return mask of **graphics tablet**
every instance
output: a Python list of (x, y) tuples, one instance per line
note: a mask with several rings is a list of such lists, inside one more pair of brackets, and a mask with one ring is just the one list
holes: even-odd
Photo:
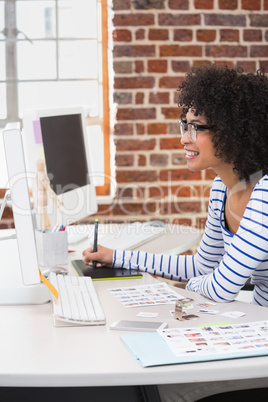
[(81, 260), (71, 260), (72, 264), (77, 272), (79, 276), (90, 276), (94, 280), (103, 280), (122, 279), (141, 278), (142, 276), (141, 272), (137, 270), (130, 270), (118, 268), (103, 267), (97, 268), (93, 268), (87, 265)]

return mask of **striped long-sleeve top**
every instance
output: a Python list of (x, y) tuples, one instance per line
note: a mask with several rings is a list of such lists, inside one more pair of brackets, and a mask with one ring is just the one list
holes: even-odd
[(205, 230), (200, 245), (195, 255), (165, 255), (148, 253), (140, 251), (135, 251), (114, 250), (113, 267), (134, 268), (174, 280), (188, 280), (187, 289), (201, 294), (218, 302), (227, 302), (234, 299), (249, 277), (254, 285), (253, 298), (252, 302), (259, 305), (268, 306), (268, 175), (265, 175), (256, 185), (251, 195), (250, 201), (247, 205), (236, 234), (231, 233), (225, 228), (224, 207), (227, 189), (219, 177), (215, 178), (211, 188), (207, 220)]

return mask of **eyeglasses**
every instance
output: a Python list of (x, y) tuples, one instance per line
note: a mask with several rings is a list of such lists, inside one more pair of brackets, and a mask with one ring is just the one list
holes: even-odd
[(179, 121), (180, 127), (181, 137), (183, 137), (187, 131), (188, 136), (190, 141), (194, 143), (196, 141), (197, 137), (197, 131), (203, 131), (215, 128), (215, 126), (203, 125), (201, 125), (193, 123), (188, 123), (184, 121)]

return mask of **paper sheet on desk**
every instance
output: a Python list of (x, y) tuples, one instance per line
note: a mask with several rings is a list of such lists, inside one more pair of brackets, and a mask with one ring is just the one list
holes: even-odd
[[(183, 350), (183, 346), (180, 353), (175, 354), (161, 334), (176, 331), (178, 328), (169, 328), (158, 332), (121, 335), (121, 339), (132, 354), (140, 363), (144, 367), (163, 365), (177, 364), (207, 361), (219, 360), (268, 355), (268, 322), (262, 321), (260, 322), (228, 325), (228, 327), (233, 327), (238, 330), (238, 334), (231, 334), (232, 328), (230, 328), (227, 337), (234, 337), (233, 344), (229, 347), (224, 345), (213, 350), (210, 346), (206, 349), (198, 349), (194, 342)], [(200, 327), (193, 327), (189, 328), (180, 328), (185, 333), (197, 335), (200, 331)], [(212, 337), (217, 337), (215, 326), (211, 330)], [(217, 339), (223, 344), (223, 340), (220, 341), (221, 333)], [(255, 333), (253, 337), (247, 336), (251, 333)], [(203, 341), (199, 340), (198, 343), (205, 343), (205, 338)], [(247, 335), (243, 338), (243, 333)], [(223, 325), (226, 329), (227, 332), (227, 326)], [(190, 337), (193, 341), (194, 336)], [(238, 339), (240, 335), (242, 339)], [(181, 345), (181, 338), (179, 342)]]
[[(113, 249), (130, 250), (138, 247), (163, 234), (165, 230), (165, 227), (160, 227), (152, 226), (147, 223), (136, 222), (136, 223), (124, 225), (116, 225), (111, 228), (111, 233), (103, 234), (99, 226), (98, 243), (103, 246)], [(89, 241), (93, 242), (93, 234), (89, 237)]]
[(144, 285), (121, 287), (109, 289), (110, 293), (122, 304), (127, 308), (136, 307), (157, 305), (168, 304), (173, 304), (174, 306), (176, 300), (185, 298), (177, 292), (173, 290), (170, 286), (163, 282), (159, 282), (159, 283)]
[(68, 244), (74, 244), (78, 243), (83, 240), (89, 237), (94, 234), (93, 229), (94, 231), (93, 227), (94, 229), (93, 225), (90, 231), (90, 226), (86, 225), (75, 225), (73, 226), (68, 226), (67, 225), (66, 230), (68, 237)]

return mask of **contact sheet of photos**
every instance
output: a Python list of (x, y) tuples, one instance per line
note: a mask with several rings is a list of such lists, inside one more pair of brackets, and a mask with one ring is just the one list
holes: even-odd
[(268, 349), (268, 321), (260, 321), (256, 322), (211, 326), (204, 326), (188, 328), (170, 328), (157, 331), (165, 341), (174, 355), (179, 356), (193, 354), (203, 356), (201, 355), (225, 354), (249, 351)]
[(124, 287), (109, 289), (110, 293), (120, 302), (126, 307), (136, 307), (157, 305), (164, 304), (174, 304), (176, 300), (184, 298), (176, 292), (171, 289), (166, 283), (161, 283), (159, 284), (148, 285), (144, 285), (129, 287)]

